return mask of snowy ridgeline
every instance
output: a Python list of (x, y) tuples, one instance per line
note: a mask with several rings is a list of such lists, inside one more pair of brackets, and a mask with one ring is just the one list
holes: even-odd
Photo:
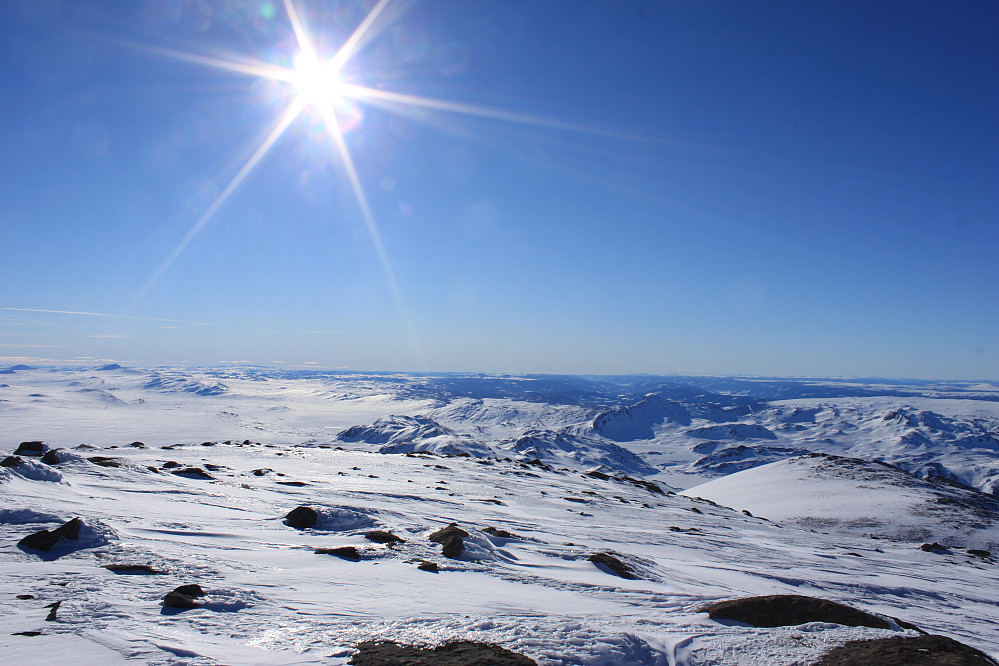
[(0, 371), (0, 410), (9, 442), (41, 438), (63, 447), (91, 441), (107, 444), (142, 439), (158, 445), (203, 439), (260, 441), (292, 445), (334, 445), (385, 453), (428, 452), (521, 460), (537, 459), (557, 465), (655, 477), (680, 487), (810, 452), (885, 461), (922, 477), (948, 478), (991, 494), (999, 494), (999, 385), (917, 382), (893, 385), (858, 382), (631, 376), (598, 378), (534, 376), (354, 374), (243, 368), (192, 370), (169, 369), (132, 369), (111, 365), (86, 369), (15, 368)]
[[(705, 379), (489, 377), (289, 373), (261, 369), (143, 370), (112, 367), (85, 370), (14, 368), (0, 376), (4, 505), (0, 511), (0, 609), (11, 629), (0, 636), (0, 661), (7, 663), (309, 663), (348, 663), (364, 641), (387, 640), (422, 646), (463, 639), (499, 645), (543, 664), (808, 664), (847, 641), (919, 635), (912, 626), (997, 654), (999, 617), (993, 591), (999, 588), (999, 500), (975, 489), (996, 490), (998, 414), (995, 386), (849, 384)], [(726, 599), (775, 594), (805, 595), (847, 604), (881, 618), (865, 628), (828, 616), (794, 613), (780, 627), (728, 622), (706, 612), (708, 605)], [(12, 455), (21, 441), (41, 442)]]

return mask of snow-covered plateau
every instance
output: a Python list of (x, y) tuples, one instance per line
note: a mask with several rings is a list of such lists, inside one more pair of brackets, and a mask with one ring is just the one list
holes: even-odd
[[(0, 606), (1, 663), (349, 664), (367, 640), (431, 646), (462, 639), (497, 645), (542, 664), (785, 665), (818, 663), (833, 649), (853, 641), (941, 634), (996, 658), (999, 641), (999, 384), (982, 383), (627, 376), (595, 377), (359, 373), (285, 370), (257, 367), (142, 369), (112, 365), (92, 368), (14, 366), (0, 371)], [(721, 618), (705, 608), (719, 601), (766, 595), (803, 595), (845, 604), (879, 618), (871, 627), (805, 617), (773, 627)]]

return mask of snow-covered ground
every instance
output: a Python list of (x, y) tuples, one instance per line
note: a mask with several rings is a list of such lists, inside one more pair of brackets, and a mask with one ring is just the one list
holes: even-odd
[[(925, 433), (924, 452), (988, 454), (988, 439), (966, 447), (967, 428), (994, 428), (995, 402), (914, 396), (794, 398), (773, 404), (724, 395), (716, 401), (664, 400), (672, 419), (649, 417), (656, 404), (637, 396), (562, 392), (548, 401), (507, 381), (476, 398), (467, 383), (399, 375), (296, 375), (253, 370), (197, 371), (29, 369), (0, 375), (0, 452), (7, 456), (21, 441), (41, 439), (64, 450), (55, 466), (24, 455), (19, 466), (0, 469), (0, 613), (8, 630), (0, 634), (0, 662), (346, 664), (357, 642), (373, 639), (432, 644), (457, 637), (499, 644), (547, 664), (809, 664), (830, 648), (851, 639), (913, 633), (818, 623), (766, 629), (710, 620), (700, 609), (711, 601), (758, 594), (791, 593), (821, 597), (903, 620), (999, 656), (999, 569), (993, 559), (971, 555), (963, 548), (927, 552), (902, 532), (872, 536), (858, 528), (858, 517), (904, 526), (918, 518), (919, 480), (902, 488), (868, 473), (811, 475), (823, 457), (799, 458), (743, 473), (765, 475), (763, 482), (730, 477), (728, 496), (705, 485), (688, 492), (734, 507), (657, 491), (639, 481), (662, 478), (659, 450), (688, 464), (737, 443), (804, 449), (819, 433), (886, 458), (894, 439), (914, 430)], [(78, 541), (61, 541), (48, 555), (16, 547), (20, 538), (77, 517), (85, 523)], [(202, 607), (183, 612), (159, 604), (167, 592), (184, 583), (198, 583), (209, 592)], [(459, 559), (446, 558), (428, 535), (454, 521), (469, 533)], [(440, 437), (469, 444), (471, 456), (379, 452), (388, 444), (430, 449)], [(300, 504), (314, 507), (321, 517), (315, 527), (298, 531), (283, 522), (284, 515)], [(633, 569), (636, 580), (621, 578), (586, 559), (597, 552), (611, 553)], [(619, 424), (605, 438), (600, 428), (626, 417), (651, 431), (651, 438), (628, 440), (629, 429)], [(372, 529), (390, 531), (406, 540), (392, 548), (363, 538)], [(775, 486), (805, 512), (778, 512), (772, 499)], [(359, 562), (313, 551), (338, 546), (357, 546)], [(113, 573), (107, 564), (149, 565), (159, 574)], [(61, 601), (55, 621), (46, 621), (47, 605)], [(439, 564), (438, 574), (416, 568), (424, 560)], [(174, 473), (196, 466), (212, 477)], [(107, 468), (88, 459), (101, 457), (121, 465)], [(486, 527), (509, 531), (511, 538), (489, 534)], [(949, 517), (938, 514), (936, 529), (945, 530)]]

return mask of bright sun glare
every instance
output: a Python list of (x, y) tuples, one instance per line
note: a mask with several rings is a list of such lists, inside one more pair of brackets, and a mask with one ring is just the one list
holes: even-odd
[(409, 114), (414, 107), (576, 132), (615, 135), (575, 125), (480, 107), (366, 87), (341, 81), (340, 69), (376, 35), (387, 27), (390, 21), (379, 21), (384, 9), (395, 0), (378, 0), (352, 34), (327, 61), (319, 55), (293, 0), (283, 0), (286, 17), (294, 33), (298, 52), (291, 69), (259, 61), (239, 61), (151, 46), (144, 47), (148, 52), (240, 74), (294, 85), (296, 96), (280, 111), (270, 132), (245, 163), (216, 197), (136, 295), (135, 303), (151, 288), (238, 188), (297, 118), (309, 107), (311, 118), (325, 127), (333, 154), (337, 156), (348, 179), (376, 250), (386, 279), (394, 295), (401, 320), (412, 342), (416, 358), (422, 357), (401, 293), (343, 134), (353, 126), (349, 118), (341, 118), (345, 99), (375, 104), (393, 113)]
[(332, 62), (323, 62), (313, 54), (302, 52), (295, 59), (294, 63), (295, 67), (292, 79), (301, 100), (306, 106), (312, 104), (322, 107), (333, 104), (342, 93), (342, 88), (337, 69)]

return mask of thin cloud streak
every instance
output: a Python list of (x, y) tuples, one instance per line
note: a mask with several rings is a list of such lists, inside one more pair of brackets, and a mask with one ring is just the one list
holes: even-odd
[(26, 312), (52, 314), (80, 316), (119, 319), (126, 319), (173, 323), (178, 323), (190, 325), (202, 325), (211, 326), (212, 324), (189, 322), (174, 319), (158, 318), (134, 315), (101, 313), (82, 311), (73, 311), (46, 309), (27, 308), (0, 307), (0, 310), (16, 312)]

